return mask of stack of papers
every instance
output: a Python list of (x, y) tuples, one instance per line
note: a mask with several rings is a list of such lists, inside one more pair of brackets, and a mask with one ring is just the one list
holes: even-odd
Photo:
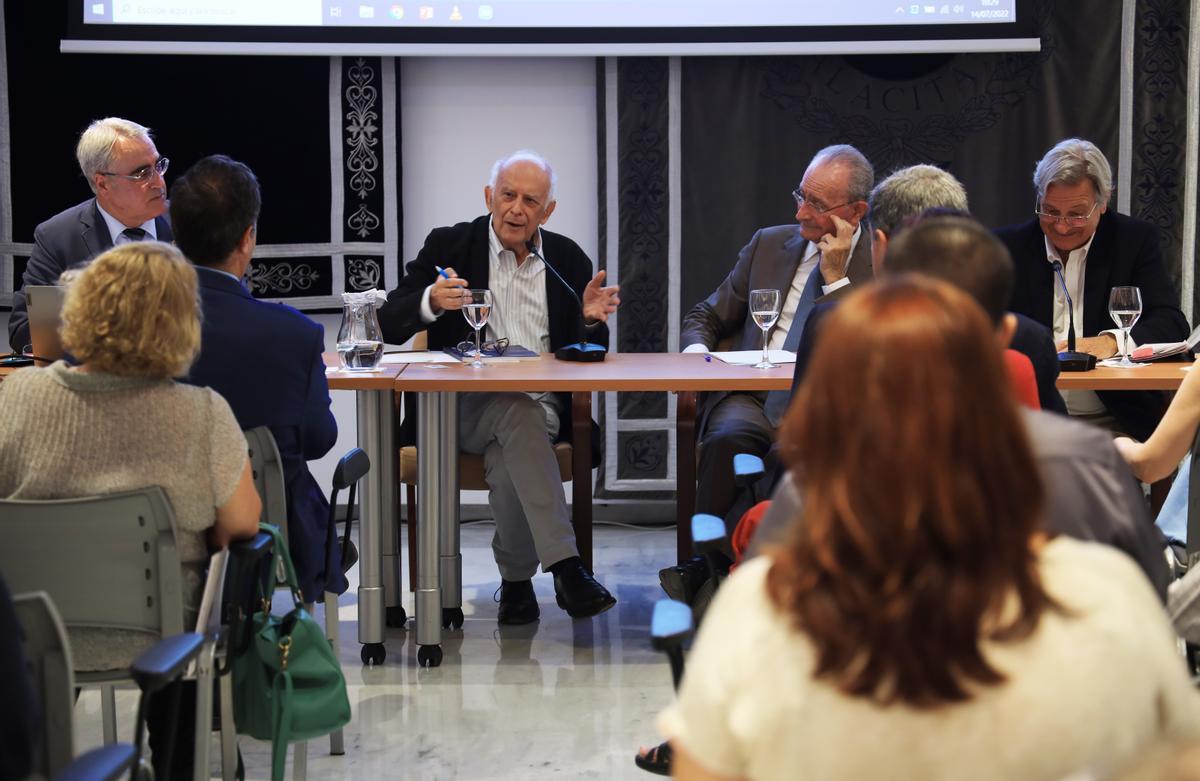
[(1186, 341), (1169, 343), (1152, 343), (1143, 345), (1133, 350), (1130, 355), (1131, 359), (1135, 361), (1150, 361), (1195, 351), (1200, 344), (1200, 327), (1197, 327), (1191, 334)]
[[(713, 352), (709, 354), (726, 363), (737, 365), (755, 365), (762, 360), (762, 350), (744, 350), (740, 351)], [(776, 364), (783, 364), (796, 363), (796, 353), (785, 350), (777, 349), (768, 351), (769, 360)]]

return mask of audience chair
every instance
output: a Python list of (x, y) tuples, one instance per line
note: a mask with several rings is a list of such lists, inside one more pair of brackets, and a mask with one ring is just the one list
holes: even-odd
[[(45, 501), (0, 500), (0, 532), (7, 543), (0, 547), (0, 566), (13, 591), (48, 591), (68, 628), (100, 628), (129, 630), (163, 638), (183, 633), (182, 575), (170, 502), (161, 488), (152, 487), (110, 495)], [(193, 676), (197, 680), (195, 775), (197, 781), (208, 778), (212, 698), (212, 676), (218, 636), (207, 633), (197, 655)], [(77, 685), (101, 684), (105, 745), (116, 744), (115, 683), (135, 678), (133, 670), (76, 673)], [(197, 627), (203, 630), (213, 624), (209, 612), (220, 603), (227, 554), (223, 551), (212, 558)], [(232, 723), (225, 723), (222, 730), (232, 730)]]
[[(289, 543), (284, 473), (281, 458), (273, 436), (268, 427), (262, 426), (243, 431), (246, 438), (254, 483), (263, 502), (261, 522), (278, 526), (285, 541)], [(356, 484), (369, 468), (369, 461), (363, 451), (355, 447), (339, 463), (334, 476), (334, 493), (330, 500), (329, 535), (327, 545), (338, 545), (334, 523), (337, 490)], [(326, 637), (337, 652), (340, 636), (336, 593), (325, 592), (324, 599)], [(293, 777), (300, 780), (306, 776), (307, 754), (307, 742), (299, 742), (294, 745), (293, 764)], [(341, 728), (330, 734), (330, 754), (344, 755), (344, 734)], [(348, 511), (343, 544), (348, 546), (351, 519)], [(305, 603), (305, 610), (314, 613), (314, 603)], [(342, 561), (349, 551), (345, 547), (337, 560)], [(282, 584), (286, 581), (281, 573), (276, 573), (277, 580)], [(355, 478), (356, 470), (362, 470)]]
[(202, 635), (191, 633), (173, 636), (161, 641), (136, 659), (130, 670), (141, 689), (137, 733), (133, 743), (121, 743), (100, 747), (75, 758), (73, 721), (74, 693), (73, 667), (65, 628), (49, 596), (45, 592), (17, 595), (14, 601), (22, 632), (22, 643), (42, 709), (43, 740), (34, 776), (67, 781), (115, 781), (122, 778), (137, 778), (148, 768), (141, 751), (147, 699), (183, 674), (187, 666), (199, 656), (205, 641)]
[[(553, 447), (562, 482), (573, 482), (576, 476), (587, 476), (586, 485), (577, 487), (572, 496), (572, 521), (581, 558), (586, 568), (592, 569), (592, 510), (591, 469), (599, 464), (592, 463), (592, 447), (581, 448), (582, 436), (593, 436), (590, 412), (590, 397), (572, 394), (572, 423), (571, 442), (556, 442)], [(410, 590), (416, 591), (417, 537), (418, 509), (416, 499), (416, 488), (418, 477), (418, 451), (415, 445), (400, 447), (399, 468), (399, 481), (406, 487), (407, 527)], [(480, 455), (459, 453), (459, 490), (489, 491), (485, 478), (484, 458)], [(427, 335), (423, 330), (413, 338), (412, 350), (427, 350)], [(443, 616), (443, 628), (459, 628), (462, 624), (461, 610), (456, 616)], [(404, 401), (404, 416), (415, 415), (416, 405), (406, 397)], [(587, 466), (575, 463), (577, 457), (586, 460)]]
[(261, 426), (243, 431), (247, 444), (253, 480), (262, 502), (261, 521), (279, 526), (285, 540), (288, 541), (286, 497), (286, 486), (281, 457), (274, 438), (268, 427)]
[[(357, 495), (358, 482), (370, 471), (370, 461), (365, 451), (356, 447), (347, 452), (339, 461), (334, 470), (331, 494), (329, 499), (330, 509), (327, 546), (334, 550), (339, 543), (336, 536), (335, 517), (338, 497), (341, 491), (348, 490), (344, 530), (341, 542), (339, 561), (344, 572), (352, 565), (352, 557), (356, 555), (350, 539), (352, 522), (358, 508)], [(340, 639), (336, 595), (325, 592), (326, 625), (327, 634), (336, 653), (339, 647)], [(364, 664), (374, 661), (382, 662), (384, 654), (383, 644), (364, 644), (361, 655)], [(344, 754), (341, 729), (331, 735), (331, 753)]]

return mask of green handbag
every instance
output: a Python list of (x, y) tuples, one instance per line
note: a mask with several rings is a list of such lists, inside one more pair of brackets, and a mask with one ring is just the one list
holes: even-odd
[[(334, 651), (320, 626), (304, 608), (292, 562), (286, 545), (277, 527), (260, 523), (260, 530), (271, 535), (274, 543), (274, 556), (271, 567), (258, 577), (258, 609), (236, 628), (231, 647), (237, 650), (232, 660), (234, 718), (238, 732), (272, 742), (272, 781), (283, 781), (288, 743), (325, 735), (347, 724), (351, 716), (344, 676)], [(280, 571), (281, 562), (294, 602), (293, 610), (281, 616), (271, 614), (271, 597), (274, 592), (274, 574)]]

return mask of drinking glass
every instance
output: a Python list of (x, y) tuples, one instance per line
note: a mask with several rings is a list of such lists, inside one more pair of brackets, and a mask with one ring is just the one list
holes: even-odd
[(482, 360), (480, 333), (487, 322), (492, 308), (492, 295), (489, 289), (469, 289), (464, 292), (465, 300), (462, 311), (467, 321), (475, 331), (475, 356), (471, 366), (481, 368), (484, 364)]
[(762, 359), (759, 363), (755, 364), (755, 368), (775, 368), (776, 364), (770, 363), (768, 349), (768, 333), (778, 319), (780, 312), (780, 291), (776, 289), (759, 289), (750, 291), (749, 305), (752, 318), (763, 332), (763, 350)]
[(1128, 342), (1130, 330), (1139, 318), (1142, 311), (1142, 302), (1139, 288), (1131, 286), (1120, 286), (1112, 288), (1109, 303), (1109, 313), (1121, 332), (1121, 357), (1120, 366), (1129, 367), (1138, 365), (1129, 359)]

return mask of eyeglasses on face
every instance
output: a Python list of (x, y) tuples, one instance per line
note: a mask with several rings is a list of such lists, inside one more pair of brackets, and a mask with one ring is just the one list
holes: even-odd
[(1086, 215), (1074, 214), (1068, 214), (1064, 215), (1042, 211), (1039, 204), (1035, 204), (1035, 214), (1042, 221), (1053, 224), (1064, 222), (1071, 227), (1081, 227), (1087, 224), (1100, 204), (1096, 202), (1093, 207)]
[[(482, 356), (489, 357), (498, 357), (502, 356), (509, 345), (509, 339), (507, 337), (494, 341), (484, 342), (481, 346), (480, 350)], [(457, 346), (457, 350), (465, 357), (475, 357), (475, 347), (474, 342), (468, 341), (462, 341)]]
[(153, 164), (141, 167), (128, 174), (100, 171), (101, 175), (120, 178), (140, 183), (145, 183), (152, 179), (155, 174), (164, 175), (168, 169), (169, 165), (169, 158), (160, 156)]
[(801, 189), (792, 190), (792, 195), (798, 210), (807, 204), (811, 210), (819, 214), (823, 214), (834, 210), (843, 206), (849, 205), (851, 201), (829, 206), (824, 205), (820, 200), (808, 197)]

